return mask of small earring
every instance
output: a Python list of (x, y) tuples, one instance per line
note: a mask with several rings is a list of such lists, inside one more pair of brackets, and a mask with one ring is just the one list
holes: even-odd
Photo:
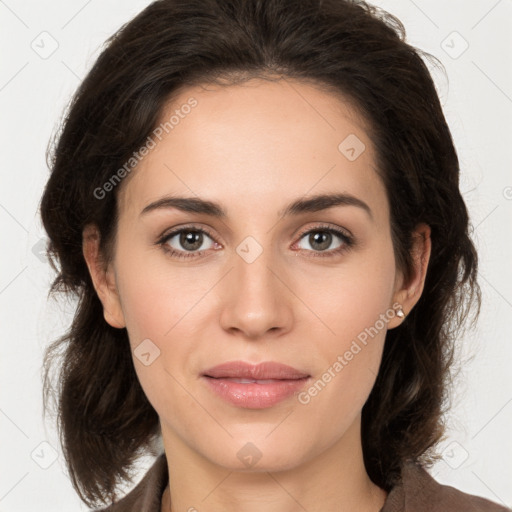
[(402, 308), (401, 307), (397, 310), (396, 315), (400, 318), (404, 318), (405, 316), (405, 314)]

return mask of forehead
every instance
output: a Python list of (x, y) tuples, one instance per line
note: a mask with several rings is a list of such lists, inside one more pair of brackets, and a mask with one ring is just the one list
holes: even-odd
[[(138, 164), (121, 192), (120, 205), (124, 211), (140, 212), (146, 204), (167, 193), (194, 195), (226, 202), (238, 201), (240, 207), (255, 208), (263, 201), (268, 202), (277, 211), (294, 196), (337, 190), (367, 197), (383, 195), (384, 191), (375, 169), (374, 149), (368, 135), (366, 123), (355, 107), (341, 96), (321, 89), (314, 85), (287, 79), (276, 81), (253, 79), (244, 83), (230, 86), (198, 85), (182, 89), (163, 109), (154, 139), (155, 145)], [(240, 197), (245, 197), (247, 201), (240, 205)]]

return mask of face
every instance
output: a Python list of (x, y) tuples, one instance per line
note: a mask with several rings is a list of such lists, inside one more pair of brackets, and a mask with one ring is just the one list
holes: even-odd
[[(395, 268), (386, 191), (375, 169), (376, 157), (363, 120), (349, 104), (315, 86), (289, 80), (271, 82), (254, 79), (239, 86), (192, 87), (182, 91), (162, 115), (163, 123), (179, 109), (180, 117), (144, 157), (119, 191), (119, 220), (115, 251), (108, 273), (115, 285), (101, 296), (109, 323), (128, 330), (136, 373), (147, 396), (160, 418), (165, 444), (176, 450), (185, 449), (203, 459), (226, 468), (247, 468), (247, 454), (259, 459), (257, 470), (289, 469), (343, 443), (358, 429), (362, 409), (378, 373), (386, 332), (400, 323), (393, 307), (403, 290), (401, 273)], [(239, 360), (252, 365), (269, 361), (288, 365), (297, 371), (283, 380), (264, 372), (252, 375), (271, 382), (237, 382), (233, 374), (219, 373), (216, 378), (205, 376), (212, 367)], [(194, 212), (186, 201), (164, 203), (160, 199), (194, 198)], [(183, 108), (192, 97), (197, 102), (193, 108)], [(314, 201), (313, 196), (331, 196)]]

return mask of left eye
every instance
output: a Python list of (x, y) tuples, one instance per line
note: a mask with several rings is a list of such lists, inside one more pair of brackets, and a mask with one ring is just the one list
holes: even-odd
[[(311, 230), (303, 234), (300, 240), (305, 240), (310, 247), (298, 247), (300, 248), (317, 252), (334, 251), (344, 246), (350, 246), (351, 241), (349, 237), (343, 233), (332, 228), (324, 228)], [(331, 247), (332, 242), (336, 242), (336, 237), (339, 240), (335, 246)]]

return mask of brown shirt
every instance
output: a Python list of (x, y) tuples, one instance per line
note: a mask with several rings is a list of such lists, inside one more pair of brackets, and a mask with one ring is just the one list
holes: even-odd
[[(508, 512), (512, 510), (494, 503), (486, 499), (464, 493), (452, 487), (439, 484), (420, 466), (413, 464), (407, 464), (402, 471), (402, 482), (391, 490), (380, 512)], [(131, 492), (115, 504), (95, 512), (160, 512), (162, 495), (168, 482), (168, 470), (165, 454), (161, 454), (142, 479)]]

